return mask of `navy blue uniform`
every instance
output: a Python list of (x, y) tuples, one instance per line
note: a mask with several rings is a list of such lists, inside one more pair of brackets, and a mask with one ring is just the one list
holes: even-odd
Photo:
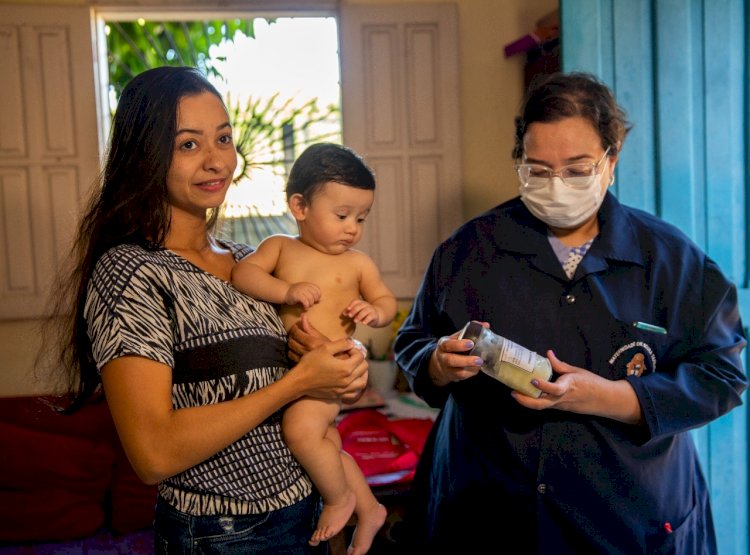
[[(434, 553), (475, 552), (472, 547), (490, 546), (493, 553), (501, 553), (512, 537), (523, 553), (565, 554), (716, 553), (716, 546), (707, 488), (689, 430), (707, 424), (739, 405), (747, 384), (740, 355), (746, 343), (738, 309), (736, 289), (709, 257), (677, 228), (645, 212), (623, 206), (608, 192), (598, 214), (601, 231), (569, 281), (548, 241), (546, 225), (532, 216), (517, 197), (466, 223), (437, 248), (395, 346), (397, 360), (415, 392), (433, 406), (442, 408), (423, 452), (414, 484), (414, 509), (409, 518), (418, 544)], [(627, 379), (635, 390), (646, 422), (636, 427), (604, 418), (550, 409), (537, 412), (517, 405), (506, 386), (484, 374), (440, 388), (430, 382), (428, 360), (440, 337), (453, 334), (469, 320), (489, 321), (492, 331), (543, 355), (551, 348), (559, 359), (612, 380)], [(666, 335), (633, 327), (635, 321), (665, 328)]]

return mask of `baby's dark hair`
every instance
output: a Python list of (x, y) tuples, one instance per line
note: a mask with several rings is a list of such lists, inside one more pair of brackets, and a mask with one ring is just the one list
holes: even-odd
[(631, 128), (624, 110), (618, 105), (612, 92), (603, 82), (593, 75), (581, 72), (557, 73), (537, 76), (531, 83), (522, 103), (520, 114), (516, 119), (516, 134), (513, 155), (514, 159), (520, 159), (523, 155), (523, 141), (529, 125), (536, 122), (548, 123), (571, 117), (581, 117), (589, 122), (600, 136), (603, 150), (609, 148), (609, 155), (616, 155), (623, 140)]
[(291, 169), (287, 183), (286, 190), (287, 199), (296, 194), (301, 194), (305, 201), (309, 202), (315, 194), (328, 182), (334, 182), (361, 189), (375, 190), (375, 179), (372, 171), (358, 154), (349, 148), (338, 144), (324, 142), (311, 145), (297, 158)]

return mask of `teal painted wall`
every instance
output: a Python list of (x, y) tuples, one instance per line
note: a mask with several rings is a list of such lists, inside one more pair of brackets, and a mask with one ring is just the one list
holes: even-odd
[[(750, 300), (748, 263), (750, 244), (748, 227), (750, 174), (749, 146), (750, 86), (748, 63), (750, 48), (748, 8), (743, 0), (560, 0), (563, 70), (582, 70), (597, 74), (612, 87), (634, 126), (625, 143), (618, 167), (615, 193), (622, 202), (645, 209), (677, 225), (703, 247), (740, 288), (741, 312), (746, 326), (750, 323)], [(748, 551), (748, 416), (746, 404), (708, 426), (693, 432), (710, 487), (720, 555), (746, 555)]]

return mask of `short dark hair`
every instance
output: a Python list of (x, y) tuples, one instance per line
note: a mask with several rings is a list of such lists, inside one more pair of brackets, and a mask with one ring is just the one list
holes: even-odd
[(617, 104), (613, 92), (605, 84), (592, 74), (581, 72), (557, 73), (537, 76), (530, 85), (522, 102), (520, 114), (515, 120), (516, 134), (513, 156), (516, 160), (523, 156), (523, 140), (529, 125), (536, 122), (553, 122), (570, 117), (581, 117), (589, 122), (600, 136), (602, 149), (610, 148), (610, 155), (618, 153), (618, 143), (622, 142), (631, 128), (624, 110)]
[(308, 203), (326, 182), (334, 182), (361, 189), (375, 190), (375, 181), (374, 174), (364, 161), (361, 156), (351, 149), (339, 144), (323, 142), (314, 144), (305, 149), (296, 160), (291, 168), (286, 187), (286, 195), (288, 200), (293, 194), (301, 194)]

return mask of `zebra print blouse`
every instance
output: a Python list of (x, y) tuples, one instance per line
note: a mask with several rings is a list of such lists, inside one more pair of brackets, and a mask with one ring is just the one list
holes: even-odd
[[(173, 252), (165, 249), (147, 250), (137, 245), (120, 245), (107, 251), (97, 263), (88, 287), (85, 314), (94, 358), (99, 369), (113, 359), (127, 355), (137, 355), (168, 365), (173, 369), (172, 401), (175, 408), (207, 405), (243, 396), (278, 380), (287, 370), (286, 335), (280, 319), (270, 304), (250, 298), (215, 276), (200, 269)], [(227, 514), (257, 514), (290, 506), (311, 494), (312, 487), (308, 477), (282, 440), (280, 422), (281, 413), (277, 413), (238, 440), (207, 460), (159, 484), (159, 494), (179, 510), (194, 515)], [(252, 252), (252, 247), (223, 241), (237, 260)]]

